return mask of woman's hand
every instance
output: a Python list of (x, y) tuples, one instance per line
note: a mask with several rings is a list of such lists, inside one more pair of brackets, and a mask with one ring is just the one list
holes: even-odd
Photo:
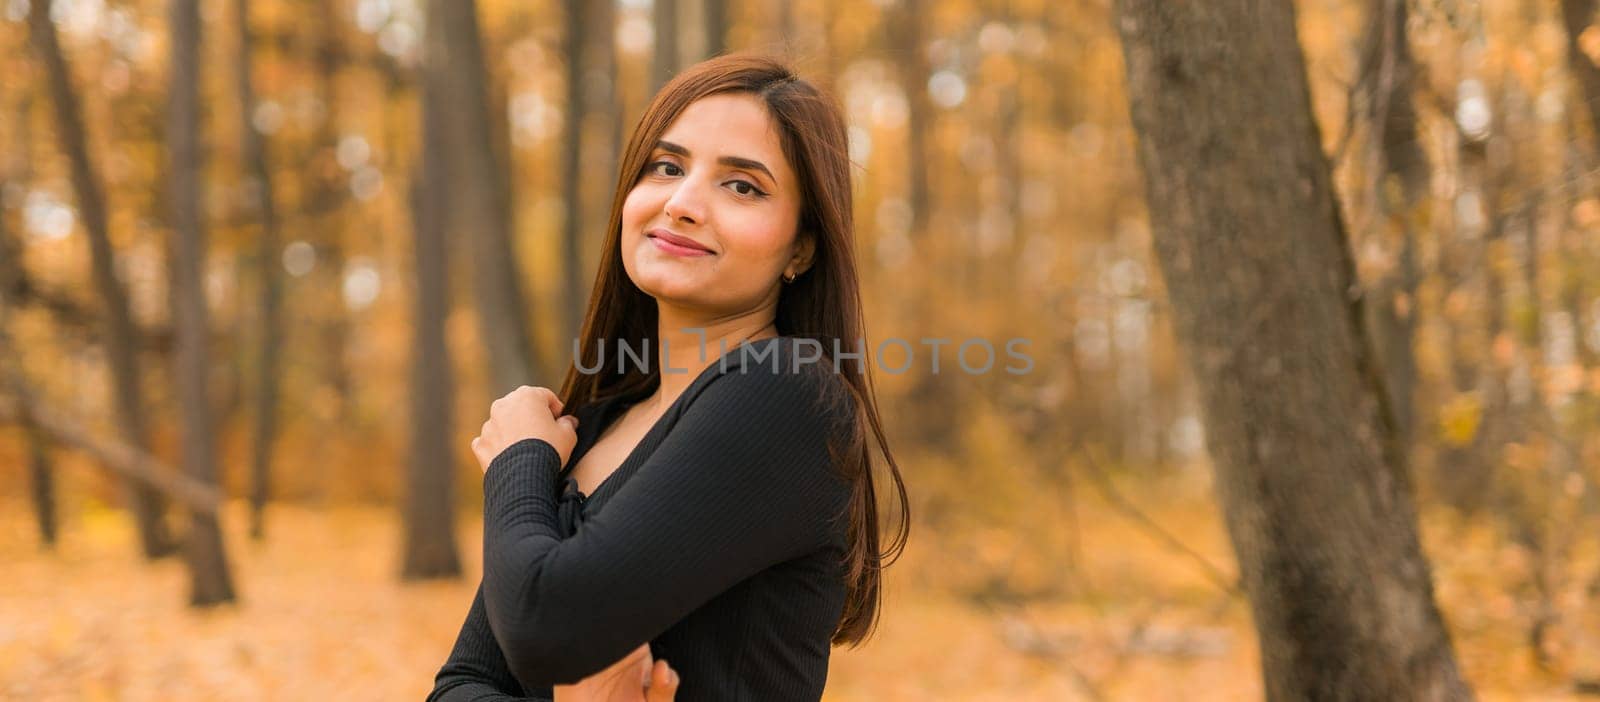
[(572, 685), (557, 685), (553, 687), (555, 702), (673, 702), (679, 681), (676, 673), (664, 661), (653, 661), (647, 644), (640, 647), (609, 667)]
[(562, 403), (551, 390), (541, 387), (521, 386), (492, 403), (489, 418), (482, 426), (479, 435), (471, 441), (471, 446), (482, 470), (486, 472), (493, 459), (510, 446), (523, 439), (534, 438), (546, 441), (558, 451), (561, 464), (565, 465), (576, 443), (576, 416), (561, 416)]

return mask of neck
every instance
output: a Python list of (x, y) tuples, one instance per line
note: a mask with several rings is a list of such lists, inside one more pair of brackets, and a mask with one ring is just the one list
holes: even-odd
[(641, 403), (659, 409), (669, 406), (703, 370), (715, 362), (723, 352), (735, 350), (741, 342), (777, 337), (774, 306), (767, 306), (733, 315), (709, 316), (662, 304), (658, 300), (657, 361), (661, 382), (655, 393)]

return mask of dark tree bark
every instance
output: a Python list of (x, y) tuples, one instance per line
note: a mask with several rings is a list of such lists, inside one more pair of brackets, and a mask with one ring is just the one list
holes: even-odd
[(42, 544), (48, 549), (53, 549), (57, 541), (58, 523), (56, 512), (54, 469), (49, 442), (43, 431), (32, 422), (24, 419), (22, 427), (26, 437), (29, 454), (30, 478), (30, 493)]
[(566, 61), (566, 113), (562, 123), (563, 266), (566, 338), (562, 339), (563, 350), (580, 333), (588, 298), (583, 271), (583, 231), (584, 225), (582, 187), (582, 122), (584, 105), (584, 50), (587, 27), (593, 21), (588, 16), (590, 4), (582, 0), (564, 0), (565, 27), (563, 38), (563, 51)]
[(929, 219), (930, 197), (927, 157), (929, 145), (928, 133), (931, 125), (927, 85), (930, 73), (923, 45), (923, 32), (921, 24), (925, 19), (921, 0), (899, 0), (897, 8), (889, 14), (889, 32), (893, 43), (894, 63), (899, 72), (899, 80), (907, 102), (906, 136), (908, 141), (906, 155), (907, 196), (912, 216), (908, 231), (915, 240), (925, 238)]
[[(1596, 5), (1594, 0), (1562, 0), (1561, 7), (1567, 42), (1567, 62), (1574, 81), (1578, 84), (1584, 117), (1589, 125), (1594, 151), (1600, 155), (1600, 68), (1581, 50), (1579, 41), (1582, 33), (1594, 20)], [(1573, 270), (1566, 277), (1562, 291), (1562, 300), (1576, 335), (1579, 364), (1587, 370), (1597, 364), (1596, 351), (1587, 342), (1583, 321), (1586, 313), (1582, 308), (1581, 302), (1585, 297), (1585, 277)]]
[(1469, 699), (1433, 596), (1429, 566), (1421, 550), (1410, 482), (1381, 372), (1366, 328), (1349, 244), (1313, 116), (1291, 2), (1217, 0), (1201, 3), (1123, 0), (1117, 6), (1131, 106), (1158, 259), (1166, 277), (1175, 325), (1197, 379), (1220, 496), (1259, 637), (1268, 700)]
[(1406, 30), (1408, 13), (1405, 0), (1372, 0), (1364, 39), (1361, 78), (1367, 100), (1369, 201), (1379, 225), (1368, 236), (1399, 237), (1398, 245), (1384, 241), (1388, 249), (1398, 248), (1396, 269), (1372, 286), (1369, 322), (1373, 326), (1401, 441), (1408, 446), (1414, 430), (1414, 396), (1418, 373), (1413, 347), (1417, 328), (1416, 301), (1422, 275), (1418, 269), (1414, 209), (1426, 194), (1428, 170), (1417, 129), (1417, 116), (1413, 100), (1417, 70), (1409, 49)]
[(727, 51), (727, 43), (726, 39), (728, 27), (727, 6), (726, 0), (702, 0), (704, 36), (703, 59), (717, 56)]
[[(352, 390), (352, 376), (346, 356), (351, 330), (350, 316), (345, 311), (343, 289), (346, 258), (344, 237), (347, 225), (349, 193), (348, 180), (336, 169), (311, 174), (310, 196), (301, 204), (302, 211), (319, 213), (313, 232), (317, 255), (315, 271), (320, 298), (324, 306), (314, 325), (307, 325), (316, 336), (323, 381), (332, 389), (338, 405), (333, 413), (341, 421), (349, 419)], [(323, 107), (314, 136), (314, 148), (321, 154), (313, 163), (326, 165), (335, 158), (341, 137), (337, 126), (340, 105), (339, 72), (346, 65), (339, 5), (335, 0), (314, 0), (317, 30), (307, 37), (311, 42), (308, 48), (314, 57), (316, 97)]]
[[(208, 386), (209, 361), (207, 331), (209, 325), (202, 271), (207, 252), (201, 203), (201, 133), (198, 68), (201, 28), (198, 0), (172, 0), (170, 7), (171, 46), (169, 84), (170, 96), (167, 133), (168, 171), (174, 238), (170, 252), (171, 302), (179, 339), (174, 372), (181, 415), (181, 441), (184, 472), (201, 484), (218, 485), (218, 479)], [(233, 601), (235, 597), (217, 515), (192, 511), (184, 548), (191, 575), (190, 603), (195, 606), (209, 606)]]
[(701, 59), (709, 59), (728, 50), (728, 0), (701, 0), (701, 26), (704, 33), (704, 42), (701, 46)]
[(235, 68), (235, 80), (241, 119), (240, 126), (241, 152), (246, 170), (246, 180), (253, 185), (261, 226), (256, 253), (260, 334), (257, 357), (255, 409), (251, 453), (251, 537), (258, 540), (265, 536), (265, 507), (271, 492), (271, 464), (277, 429), (280, 351), (282, 344), (282, 275), (276, 257), (280, 244), (280, 234), (272, 180), (262, 136), (255, 128), (251, 118), (256, 106), (251, 65), (251, 52), (254, 42), (249, 20), (250, 0), (234, 0), (235, 32), (238, 52)]
[[(436, 83), (425, 82), (422, 92), (422, 159), (411, 192), (416, 282), (414, 316), (411, 449), (402, 522), (403, 530), (402, 579), (456, 577), (461, 571), (454, 538), (453, 493), (453, 454), (449, 445), (454, 436), (452, 404), (454, 393), (449, 353), (445, 338), (445, 320), (449, 305), (445, 186), (448, 139), (445, 94)], [(429, 42), (444, 41), (435, 34)]]
[(429, 0), (424, 78), (448, 103), (446, 134), (449, 180), (438, 184), (447, 190), (446, 228), (464, 234), (470, 251), (471, 277), (480, 335), (488, 353), (492, 394), (498, 396), (524, 384), (534, 384), (536, 363), (526, 323), (521, 277), (517, 269), (507, 182), (509, 165), (498, 156), (492, 140), (494, 117), (489, 110), (488, 76), (483, 57), (475, 0)]
[[(31, 423), (52, 443), (87, 453), (103, 468), (125, 478), (138, 481), (160, 491), (166, 496), (199, 513), (215, 515), (222, 500), (215, 485), (201, 482), (167, 465), (148, 453), (116, 439), (94, 434), (82, 423), (57, 410), (38, 397), (17, 369), (0, 362), (0, 386), (5, 392), (0, 394), (0, 420)], [(8, 342), (0, 337), (0, 349)]]
[(680, 51), (678, 40), (678, 0), (655, 0), (652, 4), (654, 45), (653, 50), (651, 87), (652, 93), (664, 86), (679, 69)]
[(1580, 41), (1581, 33), (1593, 22), (1596, 6), (1595, 0), (1561, 0), (1561, 13), (1567, 41), (1566, 52), (1568, 67), (1574, 81), (1581, 92), (1581, 102), (1583, 106), (1583, 115), (1587, 118), (1596, 148), (1600, 151), (1600, 70), (1581, 49)]
[[(593, 275), (584, 241), (600, 237), (595, 228), (605, 222), (608, 215), (598, 213), (609, 208), (610, 179), (587, 179), (591, 188), (586, 189), (583, 173), (615, 173), (620, 133), (616, 83), (617, 72), (614, 54), (614, 9), (611, 2), (566, 1), (566, 25), (563, 39), (567, 65), (566, 83), (567, 117), (563, 122), (563, 143), (562, 184), (565, 209), (563, 258), (567, 339), (563, 339), (562, 350), (570, 348), (570, 340), (578, 335), (586, 309)], [(590, 148), (585, 150), (586, 125), (598, 124), (599, 140), (589, 139)], [(599, 206), (591, 207), (590, 202), (600, 202)]]
[[(930, 235), (931, 185), (929, 175), (929, 132), (933, 125), (927, 86), (930, 72), (925, 50), (925, 3), (921, 0), (900, 0), (883, 18), (892, 57), (907, 104), (905, 157), (906, 197), (911, 216), (907, 226), (907, 237), (919, 245), (912, 247), (914, 260), (942, 280), (953, 280), (969, 273), (970, 268), (961, 264), (970, 258), (962, 248), (942, 246), (943, 238)], [(963, 421), (960, 411), (941, 411), (913, 413), (918, 441), (939, 451), (959, 451), (959, 429)], [(962, 385), (949, 383), (930, 373), (918, 373), (908, 391), (908, 405), (916, 407), (963, 408)], [(906, 287), (895, 304), (911, 329), (927, 329), (934, 310), (928, 297)], [(975, 188), (961, 188), (962, 195), (971, 194)], [(961, 211), (973, 211), (976, 207), (963, 206)]]
[[(91, 158), (77, 94), (51, 18), (51, 0), (37, 0), (30, 5), (29, 21), (31, 41), (46, 73), (56, 117), (58, 142), (67, 159), (71, 178), (90, 249), (92, 279), (103, 310), (100, 329), (111, 371), (118, 426), (124, 441), (140, 448), (146, 447), (148, 432), (141, 386), (142, 375), (136, 333), (126, 293), (116, 271), (115, 256), (110, 239), (107, 206), (99, 175)], [(144, 556), (154, 559), (173, 553), (177, 546), (163, 519), (166, 504), (159, 492), (137, 483), (124, 482), (123, 495), (134, 516)]]
[[(57, 528), (54, 475), (48, 439), (29, 415), (24, 414), (18, 423), (28, 448), (30, 499), (42, 545), (52, 550), (56, 542)], [(17, 287), (14, 281), (21, 276), (21, 243), (14, 237), (3, 212), (0, 212), (0, 358), (0, 362), (20, 363), (20, 354), (15, 351), (9, 333), (9, 313), (13, 300), (11, 291)], [(0, 191), (4, 190), (6, 182), (0, 179)], [(11, 373), (12, 369), (0, 369), (0, 373)], [(11, 384), (0, 380), (0, 387)]]

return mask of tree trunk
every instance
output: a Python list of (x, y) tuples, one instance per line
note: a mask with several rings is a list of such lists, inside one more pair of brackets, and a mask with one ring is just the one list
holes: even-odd
[[(584, 241), (602, 238), (594, 228), (606, 222), (608, 215), (599, 213), (610, 208), (610, 178), (599, 179), (599, 186), (585, 190), (583, 172), (614, 174), (621, 135), (616, 86), (617, 70), (614, 55), (614, 11), (610, 2), (599, 3), (568, 0), (565, 5), (566, 19), (563, 49), (567, 58), (566, 93), (568, 119), (564, 120), (562, 182), (565, 214), (563, 260), (567, 338), (563, 339), (562, 350), (568, 349), (580, 331), (594, 275)], [(585, 150), (585, 125), (600, 124), (600, 136)], [(658, 44), (654, 71), (661, 75), (663, 60), (670, 60), (675, 71), (676, 57), (667, 58)], [(655, 18), (658, 31), (669, 13), (675, 15), (675, 4), (669, 9), (658, 9)], [(676, 54), (676, 40), (673, 36), (671, 52)]]
[[(101, 182), (91, 158), (76, 91), (50, 15), (51, 0), (36, 0), (29, 8), (30, 38), (45, 69), (54, 106), (59, 144), (67, 158), (71, 179), (90, 248), (92, 279), (104, 310), (101, 323), (105, 351), (110, 364), (118, 428), (127, 444), (146, 448), (148, 432), (141, 386), (141, 373), (136, 333), (126, 293), (116, 272), (115, 257), (110, 238), (107, 209)], [(152, 559), (172, 554), (177, 546), (163, 519), (166, 504), (160, 493), (142, 484), (123, 482), (124, 498), (134, 515), (144, 555)]]
[(1414, 395), (1418, 371), (1413, 348), (1417, 326), (1416, 301), (1421, 278), (1416, 255), (1415, 210), (1426, 193), (1428, 170), (1417, 129), (1417, 116), (1412, 98), (1416, 72), (1406, 34), (1408, 12), (1404, 0), (1372, 0), (1364, 41), (1361, 77), (1367, 93), (1367, 122), (1369, 126), (1368, 199), (1376, 224), (1366, 235), (1378, 237), (1386, 250), (1398, 249), (1396, 269), (1373, 285), (1369, 321), (1374, 330), (1402, 445), (1410, 445), (1414, 421)]
[[(345, 242), (350, 192), (347, 176), (341, 169), (331, 168), (341, 139), (338, 121), (340, 112), (339, 74), (345, 52), (338, 0), (315, 0), (317, 32), (307, 38), (315, 69), (315, 96), (322, 107), (313, 138), (315, 172), (308, 174), (307, 196), (303, 196), (301, 211), (315, 214), (316, 222), (310, 229), (316, 252), (314, 275), (320, 306), (314, 323), (305, 326), (314, 334), (321, 379), (331, 391), (337, 405), (329, 413), (337, 422), (351, 419), (353, 376), (347, 358), (352, 322), (344, 301), (343, 288), (346, 260)], [(329, 440), (325, 433), (316, 437), (319, 445)], [(317, 487), (319, 499), (326, 483), (319, 480)]]
[[(403, 519), (402, 579), (456, 577), (461, 571), (454, 538), (453, 495), (453, 385), (445, 326), (449, 305), (447, 227), (448, 138), (448, 94), (438, 80), (425, 80), (422, 92), (422, 157), (411, 192), (416, 280), (414, 311), (413, 392), (411, 446)], [(428, 56), (437, 56), (441, 48), (432, 45), (448, 41), (441, 33), (429, 32), (426, 36)], [(427, 66), (425, 76), (437, 75)]]
[[(1591, 24), (1595, 14), (1595, 0), (1562, 0), (1561, 7), (1567, 42), (1567, 62), (1573, 77), (1581, 90), (1581, 101), (1595, 151), (1600, 154), (1600, 69), (1580, 47), (1581, 33)], [(1595, 350), (1588, 342), (1588, 334), (1583, 322), (1588, 313), (1581, 304), (1585, 298), (1585, 277), (1575, 270), (1569, 272), (1562, 296), (1564, 306), (1569, 314), (1576, 339), (1576, 348), (1580, 365), (1586, 370), (1592, 368), (1597, 362)]]
[(931, 204), (927, 160), (931, 123), (927, 88), (929, 73), (923, 42), (921, 24), (924, 20), (921, 0), (900, 0), (897, 11), (891, 13), (890, 19), (895, 58), (894, 63), (899, 69), (899, 80), (907, 102), (906, 136), (908, 141), (906, 155), (907, 198), (911, 213), (908, 232), (913, 239), (926, 239)]
[(654, 45), (653, 49), (651, 89), (652, 94), (665, 85), (679, 70), (678, 15), (678, 0), (655, 0), (652, 4)]
[(474, 0), (429, 0), (426, 32), (433, 37), (425, 44), (424, 77), (452, 108), (443, 116), (451, 121), (444, 126), (451, 179), (439, 184), (447, 189), (446, 228), (463, 233), (469, 246), (472, 284), (480, 334), (488, 355), (492, 392), (496, 397), (524, 384), (533, 384), (535, 363), (524, 314), (522, 285), (513, 244), (511, 210), (507, 196), (508, 164), (497, 156), (492, 141), (494, 115), (488, 110), (487, 76)]
[(1569, 70), (1581, 93), (1579, 102), (1583, 105), (1583, 114), (1590, 126), (1591, 137), (1600, 150), (1600, 70), (1582, 50), (1580, 40), (1582, 32), (1589, 27), (1594, 18), (1596, 5), (1595, 0), (1561, 0), (1561, 10), (1566, 39), (1566, 55)]
[(581, 171), (584, 95), (584, 50), (587, 34), (589, 3), (584, 0), (564, 0), (565, 26), (563, 37), (563, 51), (566, 61), (566, 115), (563, 121), (562, 168), (563, 223), (563, 272), (566, 334), (561, 347), (564, 351), (581, 331), (588, 297), (583, 270), (583, 231), (586, 224), (584, 220)]
[(24, 419), (22, 427), (26, 437), (30, 460), (30, 493), (42, 544), (48, 549), (53, 549), (57, 540), (57, 521), (55, 494), (54, 469), (49, 443), (43, 432), (32, 422)]
[(250, 58), (253, 41), (249, 19), (250, 0), (235, 0), (235, 31), (238, 51), (235, 76), (241, 120), (239, 126), (246, 181), (253, 185), (261, 227), (256, 253), (256, 267), (259, 277), (258, 304), (261, 316), (257, 359), (255, 408), (251, 455), (251, 538), (259, 540), (265, 536), (264, 513), (271, 490), (271, 461), (277, 430), (280, 349), (282, 345), (281, 268), (276, 259), (280, 238), (273, 186), (262, 136), (254, 127), (252, 119), (256, 104)]
[[(170, 252), (171, 302), (178, 335), (175, 375), (182, 422), (181, 440), (184, 471), (197, 482), (218, 485), (218, 470), (214, 452), (208, 384), (208, 321), (203, 274), (206, 253), (203, 214), (201, 205), (200, 80), (198, 68), (201, 26), (198, 0), (172, 0), (170, 7), (171, 46), (169, 123), (166, 136), (169, 159), (169, 183), (175, 238)], [(217, 515), (192, 511), (184, 548), (191, 572), (191, 605), (206, 606), (233, 601), (235, 597)]]
[(704, 42), (702, 59), (714, 57), (725, 53), (728, 49), (726, 40), (728, 25), (726, 0), (702, 0), (702, 6), (704, 26)]
[[(0, 396), (0, 420), (8, 421), (31, 422), (49, 441), (87, 453), (103, 468), (161, 491), (166, 496), (199, 513), (216, 514), (221, 503), (220, 494), (215, 485), (201, 482), (159, 461), (156, 457), (116, 439), (99, 436), (91, 432), (83, 423), (65, 415), (38, 398), (17, 369), (0, 364), (0, 387), (4, 387), (6, 394)], [(0, 338), (0, 347), (7, 343), (4, 338)]]
[(1410, 483), (1380, 369), (1367, 333), (1350, 248), (1315, 125), (1291, 3), (1233, 0), (1193, 3), (1123, 0), (1117, 5), (1133, 119), (1158, 259), (1166, 276), (1176, 327), (1197, 379), (1220, 496), (1259, 637), (1268, 700), (1469, 699), (1433, 596), (1429, 566), (1421, 551)]
[[(29, 415), (20, 416), (19, 427), (24, 437), (29, 453), (30, 479), (30, 497), (42, 545), (52, 550), (56, 542), (57, 532), (54, 475), (48, 439)], [(21, 364), (20, 354), (16, 352), (8, 333), (9, 315), (12, 293), (21, 277), (21, 245), (7, 225), (4, 213), (0, 211), (0, 359), (8, 359), (12, 363)], [(4, 179), (0, 179), (0, 192), (8, 185)], [(10, 384), (0, 378), (0, 387)], [(9, 373), (10, 369), (0, 369), (0, 373)]]

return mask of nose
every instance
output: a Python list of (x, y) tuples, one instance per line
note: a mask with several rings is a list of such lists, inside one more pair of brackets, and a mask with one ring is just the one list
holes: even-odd
[(683, 178), (663, 207), (663, 212), (674, 222), (689, 224), (700, 224), (705, 222), (705, 199), (700, 186), (694, 178)]

